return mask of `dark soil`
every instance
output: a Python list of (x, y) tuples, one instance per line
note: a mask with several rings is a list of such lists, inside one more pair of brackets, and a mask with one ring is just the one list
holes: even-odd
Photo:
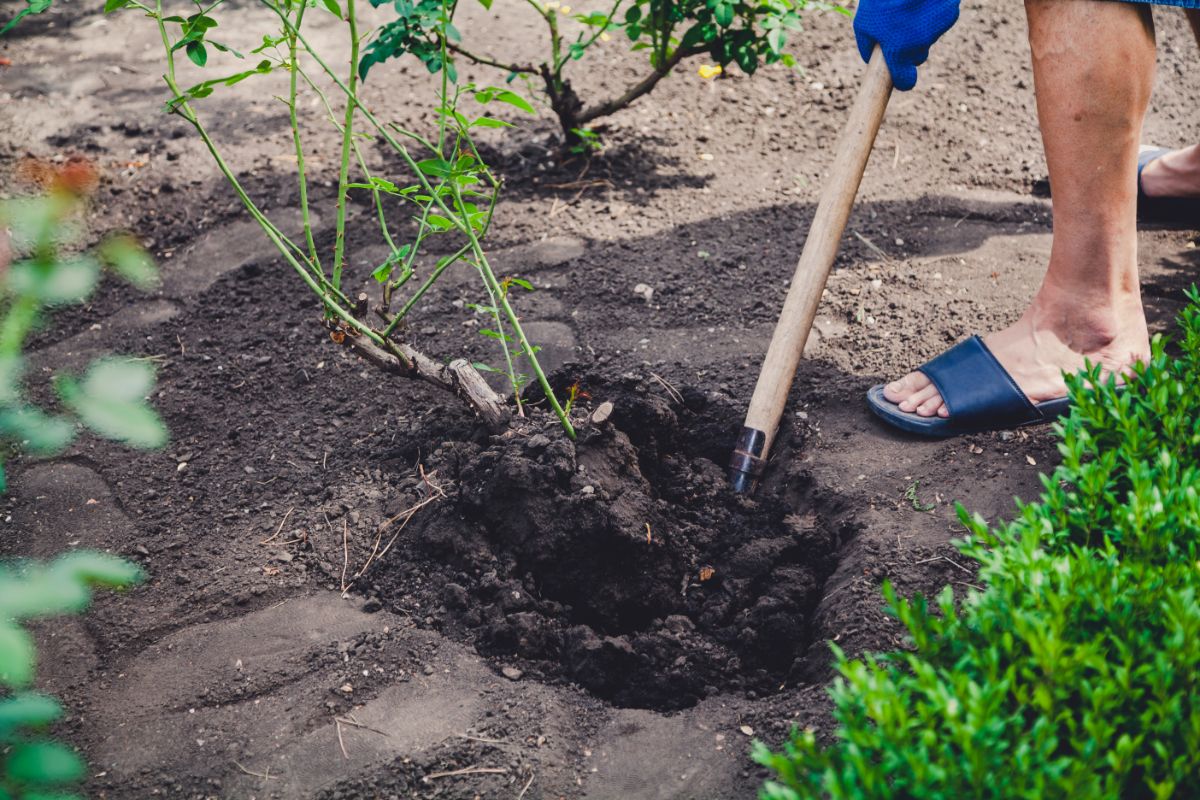
[[(605, 152), (588, 159), (559, 152), (553, 119), (541, 116), (483, 142), (507, 186), (489, 244), (497, 269), (535, 283), (518, 307), (556, 386), (582, 385), (578, 441), (568, 441), (532, 390), (530, 414), (502, 436), (490, 435), (459, 400), (432, 387), (384, 375), (329, 341), (311, 298), (248, 220), (182, 121), (161, 114), (160, 67), (144, 19), (65, 4), (1, 42), (0, 95), (8, 125), (0, 137), (5, 187), (19, 157), (91, 156), (104, 170), (91, 227), (134, 229), (160, 258), (165, 283), (149, 298), (108, 280), (89, 306), (58, 315), (36, 340), (36, 367), (74, 370), (105, 351), (153, 357), (161, 370), (154, 400), (173, 436), (164, 452), (140, 453), (85, 437), (62, 459), (13, 463), (0, 554), (48, 557), (76, 545), (106, 549), (143, 563), (151, 579), (129, 594), (103, 596), (85, 617), (40, 625), (43, 687), (62, 696), (72, 716), (57, 732), (81, 747), (92, 766), (88, 792), (99, 797), (749, 798), (763, 775), (745, 756), (751, 736), (778, 743), (794, 724), (829, 732), (830, 640), (851, 654), (903, 645), (899, 629), (883, 612), (879, 585), (888, 579), (904, 594), (970, 587), (974, 572), (955, 552), (955, 501), (992, 519), (1012, 513), (1012, 497), (1033, 498), (1058, 455), (1046, 429), (923, 442), (880, 427), (861, 400), (867, 387), (925, 360), (966, 335), (1009, 323), (1035, 290), (1050, 250), (1050, 205), (1032, 192), (1044, 177), (1020, 10), (976, 1), (923, 69), (919, 91), (894, 98), (802, 363), (764, 485), (753, 499), (730, 494), (723, 473), (861, 67), (844, 19), (808, 14), (803, 74), (781, 69), (705, 82), (683, 68), (647, 99), (604, 123)], [(272, 86), (249, 81), (202, 106), (251, 192), (291, 227), (296, 219), (289, 137)], [(1180, 15), (1159, 14), (1160, 77), (1146, 139), (1165, 146), (1200, 142), (1197, 50)], [(497, 360), (468, 305), (482, 299), (476, 276), (450, 270), (402, 335), (434, 357)], [(1194, 229), (1142, 233), (1143, 287), (1153, 330), (1166, 330), (1200, 264)], [(401, 61), (372, 73), (366, 99), (409, 128), (428, 125), (429, 76)], [(519, 13), (469, 11), (495, 51), (532, 57), (535, 27)], [(601, 50), (575, 88), (607, 96), (645, 66), (620, 46)], [(383, 252), (360, 205), (350, 222), (348, 287), (375, 293), (369, 274)], [(225, 3), (221, 26), (234, 43), (253, 47), (264, 18), (252, 3)], [(330, 187), (317, 180), (319, 246), (333, 241)], [(332, 174), (336, 141), (313, 133), (313, 174)], [(615, 411), (598, 425), (589, 416), (604, 401)]]
[[(719, 460), (740, 425), (740, 409), (689, 385), (678, 388), (680, 401), (669, 400), (665, 388), (634, 377), (608, 382), (598, 375), (586, 380), (592, 394), (616, 404), (609, 422), (583, 425), (575, 444), (555, 430), (531, 426), (474, 443), (466, 430), (456, 440), (428, 442), (424, 478), (384, 478), (394, 489), (373, 503), (364, 503), (356, 486), (344, 487), (342, 507), (357, 509), (356, 523), (373, 526), (430, 495), (430, 484), (444, 489), (447, 498), (414, 518), (394, 545), (405, 561), (372, 573), (370, 589), (388, 604), (433, 609), (440, 624), (466, 631), (488, 655), (515, 656), (547, 679), (564, 677), (617, 704), (660, 709), (683, 708), (708, 695), (733, 688), (766, 694), (785, 682), (810, 643), (812, 614), (824, 581), (836, 565), (837, 523), (813, 510), (810, 478), (784, 465), (754, 501), (730, 493)], [(415, 459), (424, 443), (409, 441), (407, 458)]]

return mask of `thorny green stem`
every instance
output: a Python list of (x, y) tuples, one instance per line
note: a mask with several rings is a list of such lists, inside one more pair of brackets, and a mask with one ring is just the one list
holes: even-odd
[(358, 79), (359, 43), (355, 5), (355, 0), (346, 0), (346, 20), (348, 24), (351, 43), (350, 64), (341, 156), (337, 201), (335, 247), (332, 281), (334, 286), (340, 288), (345, 246), (345, 221), (348, 189), (347, 189), (353, 132), (354, 116), (358, 105), (356, 92)]
[[(464, 257), (471, 248), (469, 241), (450, 256), (439, 260), (435, 270), (392, 320), (382, 334), (385, 338), (389, 337), (398, 325), (446, 268)], [(480, 237), (486, 236), (492, 222), (498, 197), (499, 183), (488, 169), (470, 137), (464, 137), (477, 161), (483, 166), (483, 172), (487, 177), (493, 189), (489, 202), (486, 217), (480, 229)]]
[[(326, 288), (317, 282), (306, 267), (300, 263), (280, 232), (266, 217), (249, 196), (223, 157), (198, 117), (185, 98), (176, 107), (176, 112), (192, 125), (210, 153), (222, 174), (238, 196), (249, 213), (260, 225), (268, 237), (301, 278), (326, 306), (351, 327), (377, 344), (384, 345), (383, 339), (342, 307)], [(176, 82), (174, 56), (163, 18), (162, 0), (156, 0), (155, 17), (166, 53), (167, 73), (164, 77), (170, 90), (178, 97), (184, 96)]]
[(532, 64), (524, 65), (512, 63), (503, 63), (489, 57), (476, 54), (454, 43), (446, 43), (450, 51), (462, 56), (475, 63), (500, 69), (517, 74), (536, 74), (537, 70)]
[[(524, 409), (521, 394), (521, 383), (518, 379), (515, 366), (508, 343), (509, 338), (506, 331), (501, 316), (497, 298), (493, 294), (490, 286), (485, 279), (485, 284), (488, 288), (489, 296), (492, 301), (491, 309), (494, 322), (499, 336), (499, 340), (505, 360), (507, 372), (519, 416), (524, 417)], [(482, 269), (477, 262), (475, 267), (482, 274)], [(504, 293), (504, 287), (500, 287), (501, 292)]]
[[(472, 226), (448, 207), (419, 168), (406, 147), (392, 136), (384, 125), (365, 107), (358, 103), (346, 84), (332, 71), (301, 33), (297, 32), (297, 39), (331, 80), (348, 96), (348, 102), (354, 102), (369, 122), (402, 158), (417, 177), (422, 186), (456, 227), (468, 238), (486, 284), (492, 292), (498, 293), (498, 283)], [(514, 312), (506, 297), (500, 296), (500, 302), (523, 348), (527, 351), (531, 366), (548, 401), (569, 437), (575, 439), (575, 431), (558, 401)], [(452, 182), (450, 187), (458, 204), (463, 203), (458, 185)], [(290, 27), (290, 21), (281, 15), (284, 25)]]
[[(463, 231), (470, 241), (479, 270), (489, 290), (494, 296), (498, 296), (499, 303), (514, 331), (547, 399), (567, 434), (570, 438), (575, 439), (575, 431), (553, 391), (515, 312), (508, 300), (506, 293), (502, 291), (474, 230), (469, 223), (463, 225)], [(463, 202), (460, 189), (456, 183), (451, 183), (451, 189), (457, 204), (461, 207)]]
[[(305, 237), (310, 261), (317, 273), (324, 274), (314, 240), (308, 198), (306, 170), (297, 110), (297, 98), (299, 66), (296, 39), (294, 35), (288, 37), (289, 66), (290, 72), (289, 97), (289, 118), (293, 136), (297, 162), (299, 196)], [(296, 25), (297, 30), (301, 27), (307, 4), (301, 3), (297, 14)]]
[[(381, 233), (393, 256), (399, 251), (387, 223), (380, 190), (372, 181), (372, 175), (356, 139), (352, 143), (354, 154), (366, 181), (373, 186), (371, 190)], [(331, 123), (340, 134), (343, 130), (326, 95), (305, 71), (299, 70), (300, 74), (313, 92), (318, 96), (327, 112)], [(410, 255), (405, 261), (400, 278), (391, 284), (386, 285), (384, 289), (384, 308), (389, 305), (391, 291), (406, 282), (412, 273), (411, 263), (417, 248), (414, 246)]]

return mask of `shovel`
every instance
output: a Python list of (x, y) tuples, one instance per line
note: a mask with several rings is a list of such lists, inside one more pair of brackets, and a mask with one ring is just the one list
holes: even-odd
[(822, 190), (813, 221), (759, 375), (743, 427), (735, 445), (729, 467), (729, 478), (735, 493), (752, 493), (763, 473), (795, 373), (807, 340), (855, 198), (893, 87), (890, 75), (880, 49), (876, 46), (839, 142), (828, 181)]

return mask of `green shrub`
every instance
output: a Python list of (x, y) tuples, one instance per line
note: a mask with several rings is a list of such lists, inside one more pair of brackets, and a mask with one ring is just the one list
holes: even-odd
[[(545, 25), (544, 58), (527, 63), (475, 51), (471, 36), (464, 37), (449, 21), (456, 3), (446, 12), (444, 0), (369, 0), (374, 6), (393, 4), (397, 17), (383, 26), (359, 63), (364, 78), (372, 65), (406, 53), (416, 57), (433, 73), (445, 68), (455, 80), (455, 59), (504, 71), (509, 81), (519, 78), (536, 83), (559, 122), (566, 141), (579, 149), (595, 146), (595, 136), (584, 126), (623, 108), (649, 92), (676, 66), (688, 58), (703, 56), (723, 69), (735, 64), (745, 74), (753, 74), (761, 64), (782, 63), (790, 67), (797, 63), (786, 47), (801, 30), (801, 11), (833, 9), (847, 14), (845, 7), (821, 0), (614, 0), (601, 11), (571, 13), (572, 0), (525, 0)], [(586, 104), (573, 88), (566, 69), (612, 37), (628, 40), (633, 50), (647, 52), (648, 73), (612, 98)], [(485, 8), (491, 9), (493, 0), (479, 0)], [(483, 29), (477, 38), (490, 39)]]
[(822, 748), (811, 731), (795, 732), (779, 754), (758, 743), (753, 757), (776, 774), (761, 790), (762, 798), (911, 798), (923, 800), (974, 798), (1200, 798), (1200, 450), (1200, 299), (1193, 290), (1192, 303), (1181, 316), (1181, 355), (1167, 355), (1161, 336), (1154, 341), (1151, 361), (1138, 369), (1126, 392), (1100, 380), (1096, 370), (1069, 380), (1075, 410), (1060, 428), (1062, 463), (1052, 476), (1043, 476), (1044, 493), (1037, 502), (1022, 505), (1014, 522), (992, 526), (959, 510), (970, 535), (957, 546), (980, 564), (981, 591), (971, 591), (958, 602), (947, 587), (931, 610), (924, 599), (901, 600), (885, 585), (889, 609), (907, 628), (913, 650), (849, 661), (838, 651), (839, 677), (832, 688), (837, 726), (835, 742)]

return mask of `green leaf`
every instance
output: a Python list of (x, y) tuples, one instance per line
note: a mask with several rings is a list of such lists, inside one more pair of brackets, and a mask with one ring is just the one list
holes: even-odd
[(225, 44), (210, 39), (206, 42), (220, 52), (228, 52), (240, 59), (244, 58), (243, 54), (235, 49)]
[(453, 222), (444, 216), (433, 214), (426, 216), (426, 221), (429, 226), (437, 230), (442, 231), (448, 230), (455, 227)]
[(511, 277), (507, 279), (509, 283), (520, 287), (528, 291), (535, 291), (535, 286), (529, 281), (521, 278)]
[(32, 681), (36, 656), (36, 651), (32, 639), (24, 629), (11, 622), (0, 620), (0, 685), (15, 687), (26, 686)]
[(104, 14), (112, 13), (129, 5), (130, 0), (106, 0), (104, 7)]
[(147, 290), (155, 287), (159, 281), (159, 275), (151, 256), (132, 236), (120, 235), (105, 239), (98, 251), (100, 258), (122, 277), (137, 288)]
[(17, 355), (7, 357), (0, 357), (0, 406), (14, 405), (21, 401), (22, 381), (25, 367), (23, 359)]
[(341, 7), (336, 0), (322, 0), (324, 6), (330, 13), (339, 19), (343, 19), (344, 17)]
[(0, 740), (6, 731), (19, 727), (42, 727), (62, 717), (62, 708), (54, 698), (35, 692), (23, 692), (0, 700)]
[(0, 432), (18, 441), (30, 451), (39, 455), (52, 455), (62, 451), (74, 437), (75, 429), (69, 421), (61, 417), (48, 415), (34, 405), (0, 410)]
[(141, 402), (152, 392), (155, 379), (155, 369), (151, 362), (119, 358), (103, 358), (92, 363), (84, 379), (83, 391), (93, 398), (122, 402)]
[(493, 2), (493, 0), (479, 0), (481, 6), (486, 10), (491, 10)]
[(91, 294), (98, 280), (100, 265), (94, 258), (85, 255), (49, 263), (29, 260), (16, 263), (10, 269), (8, 279), (9, 289), (15, 294), (29, 297), (47, 305), (56, 305), (82, 302)]
[(91, 593), (85, 584), (66, 575), (56, 573), (50, 568), (37, 563), (25, 568), (17, 575), (17, 579), (0, 581), (0, 616), (19, 619), (80, 611), (90, 603)]
[(62, 555), (52, 563), (50, 570), (55, 574), (90, 585), (112, 588), (123, 588), (139, 582), (143, 579), (143, 572), (139, 566), (122, 558), (101, 552), (86, 550), (81, 550)]
[(490, 117), (482, 116), (472, 121), (468, 127), (500, 128), (511, 127), (516, 127), (511, 123)]
[(448, 176), (452, 172), (453, 166), (448, 162), (441, 158), (430, 158), (417, 162), (417, 167), (419, 171), (428, 176), (440, 178)]
[(518, 94), (510, 90), (496, 87), (489, 87), (475, 92), (474, 97), (477, 102), (484, 104), (496, 101), (511, 105), (527, 113), (534, 114), (535, 110), (531, 104)]
[(27, 7), (18, 12), (11, 21), (4, 26), (0, 31), (0, 37), (15, 27), (26, 15), (44, 13), (51, 5), (51, 0), (26, 0)]
[(199, 67), (204, 67), (207, 62), (207, 51), (203, 44), (199, 41), (189, 41), (186, 45), (186, 54), (191, 61)]
[(56, 742), (45, 742), (20, 743), (13, 746), (7, 759), (6, 770), (9, 778), (19, 783), (38, 785), (53, 785), (79, 781), (85, 776), (85, 767), (83, 762), (75, 752)]
[(775, 28), (767, 33), (766, 39), (769, 46), (774, 53), (781, 53), (785, 45), (786, 39), (786, 32), (781, 28)]
[(153, 367), (149, 363), (117, 359), (104, 359), (92, 364), (81, 383), (68, 376), (57, 376), (55, 385), (63, 401), (87, 427), (104, 437), (142, 448), (158, 448), (166, 443), (167, 431), (157, 413), (145, 403), (144, 398), (152, 388), (154, 377)]

